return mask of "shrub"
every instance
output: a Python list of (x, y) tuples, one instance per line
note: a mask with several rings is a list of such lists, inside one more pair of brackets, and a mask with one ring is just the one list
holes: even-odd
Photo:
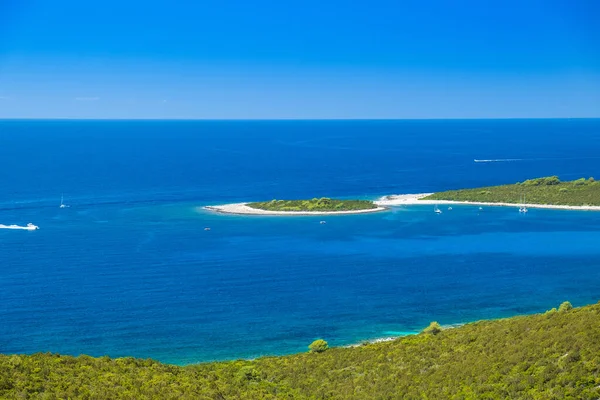
[(310, 352), (313, 353), (321, 353), (325, 351), (329, 348), (328, 344), (325, 340), (321, 339), (318, 339), (314, 341), (308, 346)]
[(258, 381), (259, 379), (259, 374), (256, 369), (252, 366), (243, 366), (238, 372), (235, 377), (240, 381)]
[(561, 183), (561, 182), (558, 177), (559, 176), (550, 176), (552, 177), (542, 178), (544, 181), (545, 186), (546, 185), (557, 185)]
[(568, 301), (564, 301), (560, 306), (559, 305), (558, 312), (566, 312), (572, 309), (574, 309), (573, 308), (572, 304)]
[(526, 180), (523, 184), (532, 186), (545, 185), (557, 185), (561, 183), (558, 177), (559, 176), (551, 176), (549, 177), (536, 178), (534, 179)]
[(438, 322), (434, 321), (430, 323), (428, 327), (423, 330), (423, 333), (427, 334), (431, 334), (435, 335), (441, 332), (442, 330), (441, 326)]

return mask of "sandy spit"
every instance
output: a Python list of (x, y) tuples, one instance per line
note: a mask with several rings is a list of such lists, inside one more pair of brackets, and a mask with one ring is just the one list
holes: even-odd
[(235, 203), (233, 204), (229, 204), (214, 206), (206, 206), (204, 209), (216, 212), (222, 213), (244, 215), (259, 215), (280, 216), (305, 215), (303, 216), (312, 215), (336, 215), (359, 214), (378, 212), (387, 210), (386, 206), (379, 206), (373, 209), (350, 211), (343, 211), (327, 212), (319, 211), (313, 212), (275, 211), (262, 210), (250, 207), (245, 203)]

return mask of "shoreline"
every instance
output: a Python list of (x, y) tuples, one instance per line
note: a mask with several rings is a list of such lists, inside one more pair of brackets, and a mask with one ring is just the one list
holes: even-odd
[(523, 206), (531, 208), (583, 211), (600, 211), (600, 206), (582, 206), (560, 205), (536, 204), (523, 204), (499, 202), (476, 202), (449, 200), (422, 200), (433, 193), (420, 193), (418, 194), (409, 194), (389, 195), (383, 196), (373, 201), (377, 208), (361, 210), (341, 211), (275, 211), (263, 210), (249, 207), (247, 202), (210, 206), (204, 206), (199, 208), (213, 212), (224, 214), (241, 215), (284, 216), (311, 216), (344, 215), (363, 214), (387, 211), (389, 207), (398, 206), (425, 205), (464, 205), (483, 206), (506, 207), (513, 207), (517, 208)]
[(582, 206), (560, 205), (534, 204), (524, 204), (497, 202), (474, 202), (464, 201), (442, 200), (421, 200), (425, 197), (434, 193), (423, 193), (419, 194), (410, 194), (392, 195), (384, 196), (374, 201), (376, 205), (385, 207), (390, 206), (415, 205), (434, 205), (449, 204), (485, 206), (510, 207), (517, 207), (524, 206), (528, 208), (559, 209), (564, 210), (593, 211), (600, 211), (600, 206)]
[(275, 211), (265, 210), (249, 207), (246, 202), (242, 203), (236, 203), (213, 206), (204, 206), (203, 209), (218, 213), (226, 214), (243, 215), (281, 216), (301, 216), (338, 215), (361, 214), (386, 211), (389, 208), (377, 204), (378, 208), (360, 210), (340, 211)]

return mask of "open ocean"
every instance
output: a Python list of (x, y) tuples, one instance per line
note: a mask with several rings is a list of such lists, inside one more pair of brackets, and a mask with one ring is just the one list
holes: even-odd
[[(201, 206), (243, 201), (330, 196), (373, 199), (385, 194), (416, 193), (508, 183), (541, 176), (558, 175), (564, 180), (600, 175), (600, 120), (452, 120), (436, 121), (0, 121), (0, 224), (39, 224), (38, 232), (0, 229), (0, 353), (56, 352), (70, 354), (149, 357), (170, 363), (181, 364), (305, 351), (312, 340), (322, 337), (334, 346), (418, 331), (434, 320), (448, 324), (546, 311), (567, 299), (577, 306), (600, 301), (600, 212), (531, 209), (523, 216), (515, 208), (458, 206), (437, 216), (430, 206), (398, 207), (384, 213), (328, 217), (270, 217), (217, 215), (197, 209)], [(70, 208), (59, 209), (61, 193)], [(514, 160), (475, 163), (473, 159)]]

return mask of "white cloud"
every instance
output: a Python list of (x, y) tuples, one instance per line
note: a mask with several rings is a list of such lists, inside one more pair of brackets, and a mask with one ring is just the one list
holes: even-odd
[(99, 97), (77, 97), (76, 96), (75, 101), (96, 101), (100, 99)]

